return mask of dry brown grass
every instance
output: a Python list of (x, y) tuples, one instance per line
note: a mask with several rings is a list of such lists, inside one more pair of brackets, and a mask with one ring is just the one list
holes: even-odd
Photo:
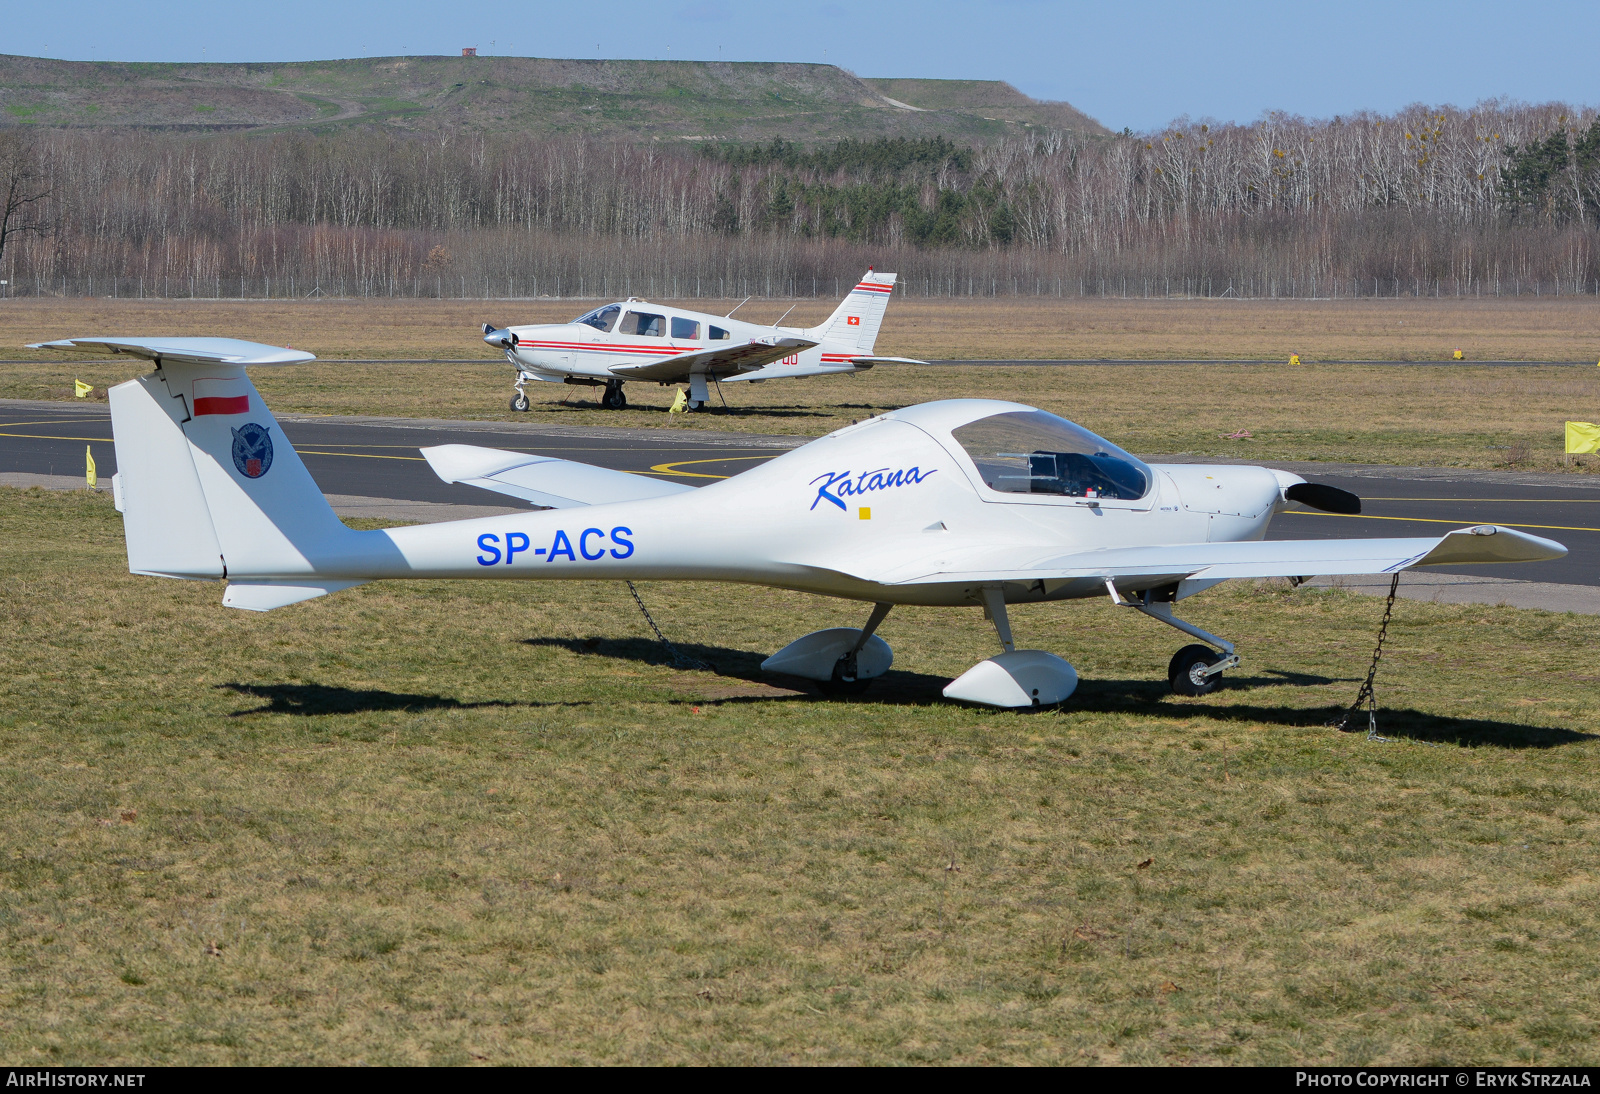
[[(597, 414), (591, 389), (535, 384), (532, 415), (509, 412), (510, 369), (479, 341), (475, 323), (569, 319), (581, 306), (568, 303), (391, 301), (253, 302), (8, 301), (0, 309), (0, 343), (109, 330), (127, 333), (225, 333), (309, 349), (324, 357), (483, 358), (482, 365), (319, 365), (258, 372), (257, 381), (278, 411), (527, 420), (818, 435), (872, 413), (929, 399), (978, 395), (1018, 399), (1061, 413), (1141, 452), (1478, 467), (1504, 466), (1514, 454), (1523, 468), (1560, 468), (1563, 420), (1600, 418), (1600, 369), (1547, 366), (1511, 369), (1473, 365), (1409, 368), (1316, 363), (1329, 358), (1440, 358), (1459, 345), (1473, 358), (1588, 359), (1597, 353), (1591, 301), (1516, 301), (1012, 301), (990, 302), (896, 300), (890, 309), (880, 351), (926, 358), (1203, 358), (1304, 356), (1304, 366), (1163, 365), (995, 368), (885, 367), (860, 376), (723, 387), (731, 412), (675, 421), (662, 416), (673, 389), (630, 384), (628, 412)], [(3, 366), (0, 395), (67, 399), (75, 375), (110, 384), (139, 372), (140, 366), (66, 361), (55, 355), (17, 351), (40, 363)], [(757, 300), (740, 311), (754, 320), (776, 320), (789, 304)], [(802, 324), (822, 319), (832, 304), (807, 301), (787, 321)], [(1220, 434), (1250, 430), (1249, 440), (1224, 440)]]
[(764, 655), (810, 628), (861, 623), (863, 607), (756, 588), (648, 583), (641, 590), (670, 636), (721, 674), (671, 668), (619, 583), (382, 583), (259, 616), (221, 608), (218, 585), (131, 577), (108, 499), (0, 489), (0, 748), (0, 947), (0, 1052), (10, 1064), (1039, 1062), (1580, 1064), (1596, 1056), (1598, 749), (1591, 618), (1403, 601), (1378, 685), (1387, 745), (1324, 729), (1331, 707), (1353, 697), (1379, 612), (1373, 599), (1275, 585), (1224, 587), (1187, 602), (1186, 616), (1239, 642), (1247, 664), (1214, 696), (1173, 698), (1162, 673), (1179, 636), (1107, 603), (1020, 607), (1014, 618), (1020, 640), (1071, 657), (1085, 681), (1063, 710), (1033, 715), (958, 707), (937, 698), (946, 679), (998, 648), (979, 611), (896, 609), (881, 632), (896, 647), (896, 669), (861, 699), (839, 703), (769, 685), (756, 667)]
[[(1469, 360), (1600, 361), (1600, 307), (1593, 298), (1337, 300), (1153, 300), (1024, 298), (934, 300), (896, 297), (889, 309), (878, 352), (927, 359), (1286, 359), (1297, 352), (1306, 360), (1444, 360), (1460, 348)], [(0, 357), (35, 357), (21, 343), (85, 333), (164, 334), (224, 334), (305, 348), (327, 358), (497, 358), (477, 337), (480, 323), (563, 322), (592, 305), (568, 301), (344, 300), (286, 301), (141, 301), (79, 298), (21, 298), (0, 303)], [(752, 300), (737, 313), (752, 322), (775, 322), (794, 301)], [(784, 320), (788, 326), (821, 322), (836, 302), (805, 300)], [(686, 300), (680, 306), (716, 313), (726, 312), (736, 301)]]

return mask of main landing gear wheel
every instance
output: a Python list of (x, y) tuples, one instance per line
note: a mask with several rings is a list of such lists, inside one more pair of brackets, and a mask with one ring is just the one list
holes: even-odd
[(514, 411), (521, 412), (527, 412), (530, 408), (530, 401), (527, 395), (521, 391), (517, 391), (512, 397), (509, 404), (510, 408)]
[(819, 691), (828, 696), (850, 696), (863, 694), (872, 682), (872, 678), (856, 678), (855, 656), (848, 655), (840, 658), (834, 667), (831, 679), (827, 681), (815, 681)]
[(606, 381), (605, 388), (600, 400), (602, 406), (607, 409), (616, 410), (624, 409), (627, 405), (621, 381)]
[(1169, 664), (1169, 682), (1174, 693), (1186, 696), (1201, 696), (1215, 691), (1221, 682), (1221, 672), (1205, 674), (1203, 670), (1223, 660), (1224, 655), (1204, 645), (1192, 644), (1179, 649)]

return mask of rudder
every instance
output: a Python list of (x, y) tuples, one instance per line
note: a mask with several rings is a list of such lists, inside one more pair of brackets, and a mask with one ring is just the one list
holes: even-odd
[(893, 288), (897, 278), (896, 273), (877, 273), (870, 268), (826, 322), (805, 333), (824, 344), (824, 354), (832, 347), (843, 346), (863, 356), (872, 354)]

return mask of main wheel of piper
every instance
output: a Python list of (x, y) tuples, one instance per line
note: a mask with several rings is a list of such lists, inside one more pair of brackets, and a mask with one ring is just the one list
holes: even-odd
[(618, 410), (624, 409), (627, 404), (622, 384), (617, 381), (607, 381), (600, 402), (605, 409)]
[(1188, 696), (1198, 696), (1208, 694), (1216, 690), (1221, 681), (1221, 672), (1206, 673), (1207, 669), (1224, 659), (1224, 655), (1204, 645), (1192, 644), (1179, 649), (1169, 664), (1169, 682), (1173, 693)]
[(527, 412), (530, 408), (530, 401), (526, 393), (517, 390), (512, 397), (509, 404), (510, 408), (514, 411), (521, 412)]

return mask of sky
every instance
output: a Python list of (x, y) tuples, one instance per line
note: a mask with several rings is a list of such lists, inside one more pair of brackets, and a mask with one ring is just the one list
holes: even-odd
[(458, 54), (462, 47), (519, 56), (826, 62), (865, 76), (1005, 80), (1035, 98), (1067, 101), (1114, 129), (1152, 130), (1182, 115), (1198, 120), (1249, 122), (1274, 109), (1317, 119), (1366, 110), (1389, 112), (1416, 102), (1467, 106), (1490, 97), (1593, 105), (1600, 100), (1592, 55), (1600, 34), (1600, 3), (1551, 2), (1295, 2), (1188, 3), (1160, 0), (1134, 4), (996, 0), (879, 0), (870, 4), (799, 0), (783, 5), (722, 0), (592, 0), (583, 3), (515, 2), (508, 0), (282, 0), (276, 3), (175, 0), (54, 0), (50, 4), (10, 1), (0, 29), (0, 53), (87, 60), (276, 61), (418, 54)]

